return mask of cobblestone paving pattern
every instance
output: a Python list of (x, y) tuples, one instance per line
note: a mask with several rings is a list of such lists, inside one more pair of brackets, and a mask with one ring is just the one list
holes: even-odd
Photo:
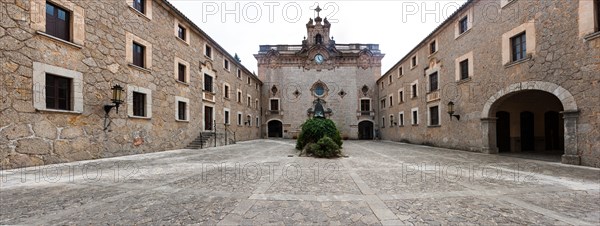
[(292, 140), (255, 140), (228, 146), (198, 150), (180, 150), (12, 170), (0, 171), (0, 224), (130, 224), (268, 225), (534, 225), (600, 225), (600, 169), (565, 165), (556, 163), (390, 142), (346, 141), (344, 147), (345, 158), (333, 159), (316, 159), (298, 156)]

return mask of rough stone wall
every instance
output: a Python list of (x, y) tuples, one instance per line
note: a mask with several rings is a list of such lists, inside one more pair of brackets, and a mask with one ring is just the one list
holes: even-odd
[[(469, 7), (473, 7), (473, 25), (470, 31), (455, 40), (455, 24), (461, 18), (457, 18), (432, 36), (438, 43), (438, 52), (429, 57), (429, 40), (417, 49), (420, 64), (413, 70), (409, 69), (410, 57), (400, 64), (404, 67), (405, 75), (397, 79), (397, 66), (378, 80), (386, 83), (385, 88), (379, 93), (381, 99), (389, 94), (396, 93), (400, 87), (404, 87), (406, 103), (396, 104), (380, 112), (383, 115), (396, 114), (401, 111), (405, 112), (405, 127), (382, 128), (382, 134), (384, 139), (417, 143), (425, 143), (437, 146), (476, 151), (481, 151), (484, 138), (482, 128), (481, 115), (484, 104), (499, 91), (513, 84), (528, 81), (544, 81), (558, 85), (569, 91), (573, 96), (580, 112), (577, 121), (578, 154), (581, 158), (581, 165), (600, 167), (600, 56), (600, 39), (585, 40), (578, 35), (578, 11), (579, 1), (516, 1), (501, 9), (498, 1), (476, 1)], [(512, 29), (533, 20), (534, 20), (536, 45), (531, 60), (507, 67), (502, 64), (502, 35)], [(427, 102), (425, 93), (427, 81), (423, 71), (429, 61), (435, 58), (441, 66), (439, 77), (441, 101), (440, 127), (428, 127), (426, 123), (427, 115)], [(455, 59), (473, 50), (474, 76), (468, 82), (455, 82)], [(410, 109), (419, 106), (419, 117), (422, 123), (417, 126), (410, 126)], [(415, 79), (419, 80), (420, 91), (417, 99), (408, 98), (410, 85)], [(454, 101), (456, 113), (460, 115), (460, 121), (448, 117), (446, 105), (450, 101)], [(390, 86), (387, 81), (389, 75), (394, 76), (394, 83)]]
[[(70, 1), (84, 10), (85, 24), (84, 44), (80, 48), (40, 35), (31, 27), (31, 2), (27, 0), (2, 0), (0, 4), (0, 63), (1, 67), (0, 100), (0, 167), (12, 168), (159, 151), (184, 147), (197, 136), (202, 129), (203, 112), (202, 89), (203, 78), (199, 68), (207, 60), (202, 52), (207, 39), (193, 29), (160, 1), (154, 1), (152, 19), (148, 19), (136, 12), (124, 1)], [(64, 113), (35, 110), (34, 105), (33, 62), (38, 62), (83, 73), (83, 99), (84, 107), (82, 113)], [(110, 103), (111, 87), (115, 84), (143, 87), (152, 90), (152, 116), (149, 120), (127, 117), (127, 104), (121, 105), (118, 115), (114, 110), (109, 114), (112, 123), (108, 131), (104, 131), (104, 113), (103, 106)], [(214, 85), (216, 96), (215, 121), (223, 123), (222, 108), (228, 105), (219, 89), (224, 81), (234, 84), (240, 83), (245, 94), (249, 93), (254, 97), (259, 97), (260, 93), (255, 87), (257, 80), (253, 79), (251, 85), (239, 82), (234, 73), (239, 65), (227, 54), (216, 48), (214, 43), (209, 43), (213, 48)], [(152, 44), (152, 67), (148, 70), (140, 70), (128, 65), (126, 57), (126, 32), (131, 33)], [(190, 80), (188, 84), (182, 84), (176, 81), (173, 70), (175, 56), (190, 63)], [(175, 120), (176, 96), (189, 98), (189, 122), (179, 122)], [(173, 32), (175, 19), (189, 26), (190, 46), (178, 39)], [(259, 127), (238, 128), (238, 140), (259, 139)], [(233, 110), (259, 115), (258, 107), (249, 108), (241, 105), (228, 106)], [(232, 72), (224, 71), (222, 62), (224, 57), (229, 58)]]
[[(312, 94), (311, 87), (319, 80), (325, 84), (328, 90), (326, 94), (322, 99), (327, 102), (323, 106), (332, 110), (333, 114), (330, 118), (335, 122), (343, 137), (350, 139), (358, 139), (358, 127), (359, 119), (356, 112), (360, 110), (359, 102), (359, 98), (364, 97), (360, 89), (365, 85), (369, 86), (370, 94), (368, 97), (375, 101), (376, 89), (374, 82), (375, 78), (381, 73), (380, 67), (375, 66), (364, 69), (357, 66), (351, 67), (341, 67), (330, 70), (305, 70), (296, 66), (286, 66), (278, 68), (266, 68), (266, 66), (260, 66), (259, 71), (264, 78), (263, 94), (262, 95), (265, 110), (269, 110), (269, 98), (280, 98), (280, 107), (283, 112), (282, 115), (267, 115), (265, 119), (270, 120), (276, 119), (282, 121), (284, 128), (284, 138), (293, 138), (300, 132), (302, 123), (309, 118), (307, 110), (314, 107), (313, 101), (317, 98)], [(271, 88), (275, 84), (279, 91), (275, 96), (272, 95)], [(265, 123), (263, 131), (265, 138), (268, 129)], [(298, 95), (293, 94), (297, 89), (300, 94)], [(346, 95), (339, 95), (342, 89)]]

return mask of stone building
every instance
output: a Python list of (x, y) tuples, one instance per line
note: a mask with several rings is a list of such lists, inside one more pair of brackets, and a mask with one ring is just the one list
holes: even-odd
[(356, 139), (360, 137), (369, 139), (373, 137), (374, 125), (373, 121), (375, 114), (373, 100), (378, 96), (373, 82), (381, 75), (381, 60), (384, 55), (380, 52), (378, 44), (342, 44), (336, 43), (330, 32), (331, 24), (318, 16), (306, 24), (307, 33), (301, 45), (261, 45), (259, 53), (254, 55), (258, 62), (258, 76), (264, 83), (262, 91), (262, 100), (265, 116), (262, 132), (263, 137), (273, 137), (296, 138), (300, 130), (301, 124), (313, 114), (315, 103), (320, 102), (326, 110), (326, 116), (334, 121), (340, 130), (342, 137), (346, 139)]
[(562, 156), (562, 163), (600, 167), (600, 37), (600, 4), (598, 0), (550, 1), (500, 0), (495, 1), (470, 0), (444, 22), (376, 82), (380, 88), (378, 118), (383, 139), (423, 144), (488, 153), (509, 152), (556, 154)]
[[(237, 141), (260, 138), (260, 90), (263, 83), (209, 36), (165, 0), (76, 1), (72, 0), (10, 0), (0, 2), (0, 63), (1, 67), (0, 100), (0, 166), (10, 168), (184, 148), (204, 131), (224, 132), (226, 123), (230, 139), (234, 132)], [(116, 84), (124, 89), (124, 101), (117, 109), (104, 106), (111, 105), (112, 89)]]

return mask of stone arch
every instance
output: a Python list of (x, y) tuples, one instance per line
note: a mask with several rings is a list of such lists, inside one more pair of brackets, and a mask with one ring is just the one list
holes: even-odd
[(373, 139), (375, 134), (374, 133), (375, 124), (373, 120), (365, 119), (361, 120), (360, 120), (357, 125), (358, 127), (358, 133), (357, 135), (359, 140), (369, 140)]
[(484, 105), (483, 109), (481, 113), (481, 118), (485, 118), (494, 117), (490, 115), (492, 105), (502, 98), (508, 95), (516, 92), (530, 90), (534, 90), (545, 91), (554, 95), (560, 100), (563, 106), (565, 112), (574, 112), (578, 111), (575, 99), (569, 91), (562, 87), (553, 83), (540, 81), (529, 81), (527, 82), (515, 83), (499, 91), (494, 95), (490, 97)]
[(266, 122), (267, 128), (267, 137), (283, 138), (284, 133), (283, 126), (283, 122), (279, 119), (271, 119)]
[(512, 84), (499, 91), (488, 99), (484, 105), (481, 113), (482, 143), (482, 152), (494, 154), (498, 152), (496, 138), (496, 118), (492, 114), (494, 110), (494, 106), (500, 102), (505, 98), (522, 91), (543, 91), (554, 95), (561, 103), (563, 107), (564, 127), (564, 147), (565, 151), (561, 161), (566, 164), (571, 164), (580, 165), (580, 157), (578, 153), (577, 134), (577, 119), (579, 115), (579, 111), (574, 97), (568, 90), (554, 83), (539, 81), (529, 81), (519, 83)]

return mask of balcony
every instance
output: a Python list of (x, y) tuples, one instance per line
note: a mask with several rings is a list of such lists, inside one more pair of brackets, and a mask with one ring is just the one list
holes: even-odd
[(267, 110), (266, 113), (266, 115), (283, 115), (283, 110)]
[(373, 117), (375, 116), (375, 112), (373, 111), (357, 111), (357, 117)]

